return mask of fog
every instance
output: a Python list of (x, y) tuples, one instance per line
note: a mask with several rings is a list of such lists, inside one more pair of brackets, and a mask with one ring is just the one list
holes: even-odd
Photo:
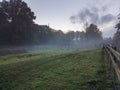
[(96, 40), (88, 41), (79, 41), (73, 40), (73, 43), (66, 44), (66, 42), (62, 44), (60, 43), (52, 43), (44, 45), (32, 45), (28, 46), (30, 45), (25, 46), (27, 45), (23, 46), (0, 46), (0, 55), (16, 54), (25, 53), (32, 52), (36, 51), (34, 52), (39, 51), (55, 51), (53, 50), (57, 51), (72, 50), (84, 50), (96, 48), (101, 48), (103, 44), (103, 42), (101, 41), (96, 41), (98, 40), (94, 41)]

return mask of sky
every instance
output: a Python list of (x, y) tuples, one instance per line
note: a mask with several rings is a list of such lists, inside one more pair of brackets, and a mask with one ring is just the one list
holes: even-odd
[(65, 32), (73, 30), (76, 31), (84, 31), (85, 25), (86, 23), (90, 24), (92, 23), (98, 25), (98, 28), (103, 32), (103, 36), (106, 37), (112, 37), (116, 31), (115, 26), (118, 22), (117, 17), (118, 19), (118, 15), (120, 12), (120, 0), (22, 0), (25, 1), (35, 14), (37, 18), (36, 17), (35, 23), (39, 24), (40, 25), (48, 25), (52, 28), (57, 30), (61, 30)]

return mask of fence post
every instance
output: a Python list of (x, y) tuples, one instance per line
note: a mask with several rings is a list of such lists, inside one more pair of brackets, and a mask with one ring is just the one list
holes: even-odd
[[(119, 69), (120, 65), (120, 61), (118, 59), (117, 55), (114, 55), (117, 53), (114, 53), (114, 49), (116, 52), (117, 48), (116, 47), (112, 47), (112, 48), (108, 45), (105, 46), (104, 44), (103, 48), (104, 52), (104, 56), (106, 57), (108, 62), (111, 75), (113, 79), (111, 80), (113, 80), (113, 84), (114, 90), (120, 90), (120, 82), (118, 76), (119, 78), (118, 74), (119, 76), (120, 69), (119, 71), (120, 67)], [(113, 49), (113, 50), (112, 51), (112, 49)], [(120, 55), (119, 56), (120, 58)], [(117, 68), (116, 69), (116, 67), (117, 67)]]

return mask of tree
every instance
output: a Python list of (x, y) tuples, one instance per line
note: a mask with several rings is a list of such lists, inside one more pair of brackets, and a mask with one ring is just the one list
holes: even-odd
[[(7, 17), (9, 16), (4, 12), (3, 8), (0, 7), (0, 26), (1, 26), (8, 22), (7, 18), (8, 19)], [(1, 3), (0, 5), (1, 7)]]
[(65, 35), (61, 30), (57, 30), (56, 32), (56, 30), (52, 30), (52, 37), (48, 37), (52, 40), (50, 40), (50, 44), (59, 45), (61, 45), (65, 43), (64, 40), (65, 42)]
[[(7, 31), (9, 27), (8, 16), (8, 15), (5, 11), (5, 9), (8, 3), (5, 1), (1, 2), (0, 3), (0, 44), (4, 42), (6, 42), (6, 41), (8, 37), (8, 35), (6, 35), (6, 31), (7, 33), (6, 29)], [(4, 4), (5, 8), (2, 7)], [(5, 36), (6, 36), (6, 37), (5, 38)]]
[(75, 39), (75, 32), (74, 31), (70, 31), (65, 34), (66, 36), (66, 42), (68, 42), (68, 44), (74, 43), (73, 42), (74, 37)]
[[(115, 28), (117, 28), (117, 32), (114, 34), (113, 41), (113, 45), (118, 47), (119, 49), (120, 45), (120, 22), (119, 20), (118, 24), (116, 24)], [(120, 14), (119, 13), (118, 19), (120, 20)]]
[(31, 43), (29, 42), (33, 41), (34, 36), (33, 35), (32, 24), (34, 23), (33, 21), (36, 17), (35, 18), (34, 14), (25, 2), (21, 0), (10, 0), (9, 5), (8, 14), (9, 12), (9, 18), (11, 22), (11, 29), (14, 30), (14, 35), (11, 35), (15, 37), (12, 37), (17, 39), (13, 42), (17, 41), (15, 42), (17, 43)]
[(97, 25), (91, 24), (90, 25), (90, 26), (86, 28), (85, 36), (86, 40), (102, 40), (102, 32), (98, 29)]
[(85, 42), (84, 42), (86, 46), (87, 44), (87, 47), (92, 46), (98, 46), (103, 42), (102, 33), (98, 28), (97, 25), (91, 24), (86, 28), (85, 33)]
[[(118, 32), (120, 29), (120, 20), (118, 24), (116, 24), (115, 29), (116, 27)], [(120, 19), (120, 15), (119, 13), (118, 19)]]
[[(13, 44), (28, 43), (34, 40), (34, 36), (33, 34), (34, 30), (33, 32), (34, 21), (33, 21), (36, 17), (34, 16), (34, 12), (31, 11), (31, 10), (25, 2), (21, 0), (12, 0), (8, 1), (4, 0), (1, 2), (0, 3), (0, 23), (1, 27), (2, 25), (6, 26), (4, 27), (9, 26), (9, 30), (7, 31), (6, 32), (4, 28), (1, 28), (1, 30), (5, 32), (5, 36), (2, 38), (6, 37), (5, 38), (7, 37), (9, 39), (3, 40), (10, 43)], [(10, 25), (8, 25), (4, 24), (6, 23)]]
[(11, 23), (18, 24), (24, 24), (33, 23), (33, 21), (36, 17), (34, 15), (34, 11), (33, 13), (29, 7), (28, 7), (27, 3), (23, 2), (25, 1), (19, 0), (13, 0), (7, 1), (3, 0), (3, 2), (1, 2), (2, 7), (5, 11), (6, 14), (7, 12), (9, 19), (9, 20)]

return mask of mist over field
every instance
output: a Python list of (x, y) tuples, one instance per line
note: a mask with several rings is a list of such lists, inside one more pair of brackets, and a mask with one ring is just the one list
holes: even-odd
[(29, 0), (0, 0), (0, 90), (120, 90), (120, 54), (120, 15), (119, 6), (120, 0), (58, 0), (35, 0), (37, 1)]

